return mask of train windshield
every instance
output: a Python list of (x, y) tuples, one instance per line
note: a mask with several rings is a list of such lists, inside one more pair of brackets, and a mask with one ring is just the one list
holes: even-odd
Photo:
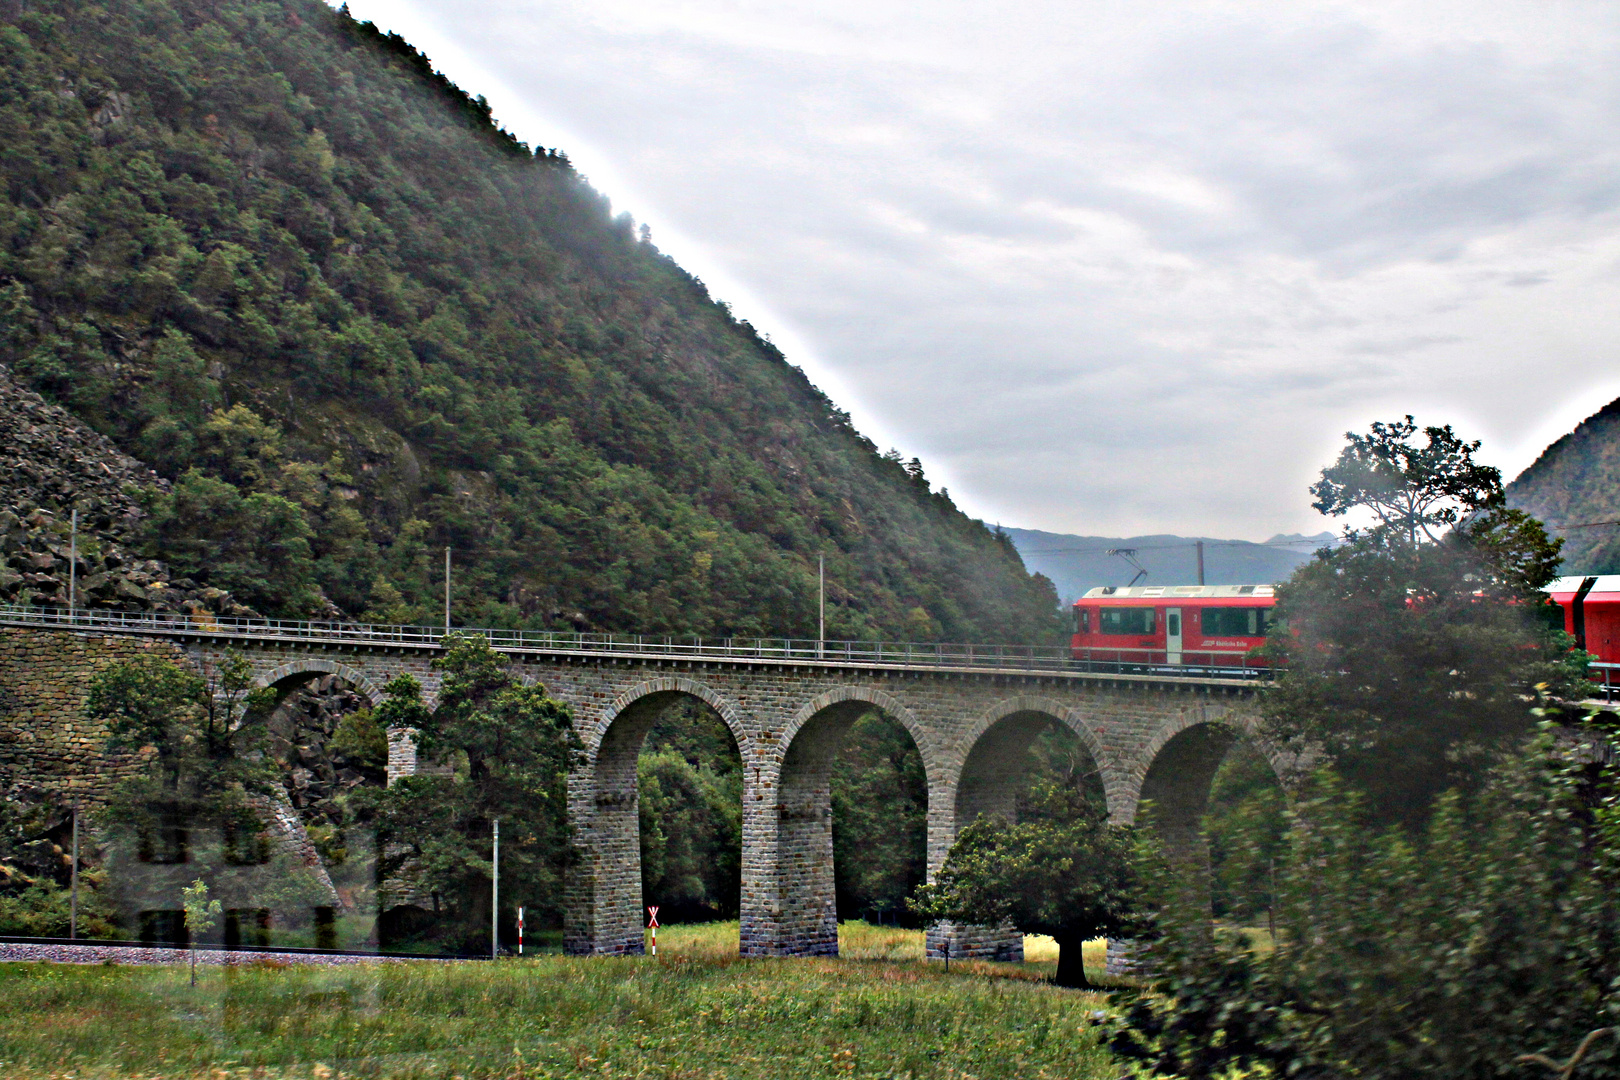
[(1205, 635), (1224, 635), (1258, 637), (1266, 635), (1269, 622), (1270, 609), (1255, 607), (1209, 607), (1202, 610), (1202, 630)]
[(1143, 635), (1154, 633), (1154, 609), (1146, 607), (1101, 607), (1099, 613), (1099, 632), (1103, 634), (1120, 634)]

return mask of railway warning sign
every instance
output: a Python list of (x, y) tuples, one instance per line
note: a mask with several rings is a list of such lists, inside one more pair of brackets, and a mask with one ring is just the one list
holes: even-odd
[(657, 914), (659, 910), (659, 906), (650, 906), (647, 908), (649, 915), (649, 921), (648, 925), (650, 929), (657, 929), (660, 925), (657, 919)]

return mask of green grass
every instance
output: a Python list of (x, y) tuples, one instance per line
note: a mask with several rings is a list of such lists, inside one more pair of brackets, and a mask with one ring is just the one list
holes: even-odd
[(23, 1077), (408, 1077), (521, 1078), (548, 1077), (775, 1078), (779, 1077), (1106, 1078), (1120, 1071), (1088, 1030), (1088, 1015), (1103, 1004), (1097, 995), (1059, 990), (1039, 980), (1043, 965), (952, 964), (951, 974), (921, 960), (920, 932), (845, 923), (841, 959), (738, 960), (735, 924), (664, 928), (658, 958), (539, 958), (488, 963), (207, 968), (193, 991), (183, 968), (0, 964), (0, 1075)]

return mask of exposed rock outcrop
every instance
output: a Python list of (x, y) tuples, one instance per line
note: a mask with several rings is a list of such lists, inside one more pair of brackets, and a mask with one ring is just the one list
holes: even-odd
[(224, 591), (173, 577), (162, 562), (139, 555), (146, 500), (167, 488), (168, 482), (63, 408), (18, 385), (4, 368), (0, 368), (0, 521), (0, 603), (27, 606), (68, 606), (70, 589), (71, 511), (79, 509), (76, 606), (226, 615), (254, 614)]

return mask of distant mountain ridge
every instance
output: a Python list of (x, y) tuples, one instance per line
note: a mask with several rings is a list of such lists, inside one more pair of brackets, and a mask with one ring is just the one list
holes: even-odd
[(1593, 524), (1620, 520), (1620, 398), (1598, 411), (1543, 451), (1536, 461), (1506, 487), (1509, 504), (1533, 514), (1551, 526), (1553, 535), (1565, 537), (1564, 572), (1570, 574), (1620, 574), (1620, 526)]
[(1135, 549), (1135, 561), (1148, 572), (1137, 584), (1189, 584), (1198, 582), (1196, 542), (1204, 542), (1205, 584), (1268, 584), (1286, 579), (1296, 566), (1310, 558), (1315, 549), (1333, 543), (1335, 536), (1330, 531), (1308, 537), (1301, 534), (1277, 535), (1263, 544), (1214, 538), (1157, 534), (1128, 537), (1087, 536), (1002, 527), (1030, 569), (1051, 579), (1066, 604), (1093, 587), (1128, 584), (1138, 570), (1124, 557), (1106, 554), (1109, 550)]

